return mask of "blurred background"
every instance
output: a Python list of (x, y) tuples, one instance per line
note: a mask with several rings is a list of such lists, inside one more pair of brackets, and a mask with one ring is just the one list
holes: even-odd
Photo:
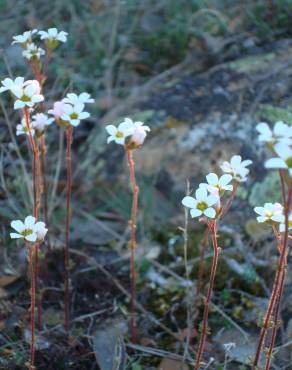
[[(141, 187), (138, 229), (141, 258), (139, 263), (140, 283), (146, 290), (140, 303), (149, 303), (148, 311), (164, 317), (173, 330), (183, 330), (185, 309), (178, 304), (184, 298), (184, 287), (144, 257), (153, 251), (155, 264), (166, 265), (174, 274), (183, 275), (183, 237), (179, 227), (184, 225), (184, 213), (180, 203), (186, 191), (186, 179), (190, 181), (191, 189), (195, 189), (209, 171), (220, 173), (220, 164), (235, 154), (254, 161), (248, 182), (240, 187), (237, 198), (221, 229), (222, 243), (227, 250), (222, 260), (215, 301), (219, 308), (248, 332), (251, 345), (243, 352), (234, 354), (238, 369), (252, 353), (259, 314), (266, 305), (274, 274), (277, 253), (272, 236), (255, 222), (254, 206), (280, 199), (277, 174), (264, 169), (263, 162), (269, 154), (258, 142), (255, 126), (260, 120), (270, 123), (281, 121), (292, 124), (292, 27), (292, 0), (142, 0), (49, 0), (0, 0), (0, 70), (1, 80), (10, 75), (32, 77), (17, 45), (11, 45), (12, 36), (33, 28), (44, 29), (56, 27), (69, 33), (68, 42), (57, 49), (49, 68), (49, 76), (44, 92), (48, 109), (69, 91), (90, 93), (96, 102), (89, 107), (92, 116), (74, 131), (73, 160), (74, 176), (73, 193), (72, 245), (92, 255), (105, 266), (121, 255), (127, 256), (127, 221), (130, 214), (131, 196), (128, 180), (128, 171), (122, 147), (106, 144), (105, 124), (120, 123), (126, 117), (145, 122), (152, 129), (143, 148), (135, 153), (138, 181)], [(0, 238), (3, 256), (2, 274), (19, 272), (23, 265), (11, 262), (11, 257), (23, 262), (19, 248), (16, 258), (7, 237), (10, 219), (23, 218), (31, 208), (24, 183), (25, 171), (18, 153), (25, 159), (25, 167), (29, 170), (29, 159), (25, 140), (18, 138), (16, 147), (9, 132), (20, 120), (8, 96), (1, 95), (0, 138), (1, 142), (0, 163)], [(49, 127), (47, 163), (50, 198), (50, 214), (55, 248), (62, 245), (63, 236), (65, 173), (64, 135), (57, 127)], [(279, 339), (279, 345), (292, 339), (292, 286), (287, 283), (287, 293), (282, 309), (284, 326)], [(190, 225), (190, 275), (195, 280), (198, 267), (198, 245), (203, 233), (202, 227), (193, 221)], [(211, 323), (214, 330), (210, 346), (234, 340), (238, 335), (228, 320), (223, 318), (226, 331), (220, 334), (221, 316), (215, 313)], [(149, 365), (134, 354), (130, 369), (155, 369), (159, 361)], [(180, 346), (167, 339), (159, 345), (170, 351), (179, 351)], [(289, 369), (290, 353), (282, 355), (281, 369)], [(121, 279), (125, 279), (127, 272), (120, 269)], [(88, 289), (88, 280), (84, 279), (84, 290)], [(178, 311), (178, 323), (172, 320)], [(100, 293), (100, 286), (90, 287)], [(291, 270), (287, 280), (292, 281)]]

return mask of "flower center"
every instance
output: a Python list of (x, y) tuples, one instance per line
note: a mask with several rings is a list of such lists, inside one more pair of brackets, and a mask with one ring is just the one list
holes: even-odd
[(273, 215), (274, 214), (270, 211), (267, 211), (265, 214), (266, 218), (271, 219)]
[(201, 210), (202, 211), (206, 210), (208, 207), (207, 203), (202, 201), (203, 202), (199, 202), (197, 205), (197, 209)]
[(288, 167), (288, 168), (292, 168), (292, 157), (289, 157), (286, 161), (286, 163)]
[(78, 114), (75, 112), (71, 114), (70, 117), (70, 118), (76, 120), (74, 119), (78, 119)]
[(123, 138), (124, 136), (124, 134), (123, 133), (118, 131), (116, 134), (116, 137), (119, 138)]
[(33, 233), (32, 229), (26, 229), (22, 231), (21, 234), (22, 235), (25, 237), (32, 234)]
[(21, 98), (22, 101), (26, 102), (30, 102), (31, 101), (31, 97), (27, 96), (28, 95), (23, 95)]

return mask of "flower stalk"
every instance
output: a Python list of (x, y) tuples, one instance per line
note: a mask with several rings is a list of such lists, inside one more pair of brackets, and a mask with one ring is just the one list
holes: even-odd
[(205, 300), (203, 317), (202, 326), (201, 336), (197, 353), (196, 361), (194, 370), (199, 370), (201, 365), (201, 361), (205, 346), (206, 336), (207, 336), (208, 320), (209, 308), (213, 291), (218, 262), (220, 251), (221, 250), (218, 246), (217, 237), (218, 239), (217, 232), (217, 225), (216, 220), (209, 222), (208, 226), (211, 236), (213, 246), (213, 250), (214, 254), (213, 256), (209, 284), (207, 294)]
[(130, 269), (131, 291), (130, 314), (131, 315), (130, 322), (130, 327), (132, 342), (135, 343), (137, 342), (137, 338), (136, 313), (136, 276), (135, 263), (136, 239), (137, 220), (138, 206), (138, 202), (139, 188), (136, 181), (135, 170), (135, 165), (133, 157), (133, 150), (129, 149), (126, 149), (128, 166), (129, 167), (130, 179), (133, 194), (132, 201), (131, 217), (129, 222), (130, 228), (130, 237), (129, 246), (131, 254), (130, 261)]
[(67, 179), (66, 209), (65, 234), (64, 264), (65, 271), (64, 278), (64, 325), (67, 332), (69, 330), (70, 318), (70, 306), (69, 299), (70, 301), (69, 286), (69, 262), (70, 234), (71, 207), (71, 201), (72, 179), (72, 160), (71, 149), (73, 138), (73, 126), (68, 126), (66, 130), (66, 139), (67, 143), (66, 150), (66, 157)]

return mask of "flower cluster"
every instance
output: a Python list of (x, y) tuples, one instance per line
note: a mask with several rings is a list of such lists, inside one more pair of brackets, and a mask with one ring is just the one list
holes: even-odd
[(276, 156), (266, 161), (265, 166), (266, 168), (275, 169), (279, 169), (287, 171), (290, 177), (292, 177), (292, 127), (280, 121), (275, 123), (273, 130), (272, 131), (266, 123), (260, 123), (255, 127), (259, 133), (259, 140), (266, 143), (268, 147), (272, 152)]
[(62, 126), (66, 126), (71, 125), (75, 127), (79, 125), (81, 120), (88, 118), (90, 115), (88, 112), (84, 111), (85, 105), (87, 103), (93, 103), (95, 99), (92, 99), (88, 93), (84, 92), (79, 95), (72, 93), (68, 93), (65, 98), (60, 101), (55, 102), (53, 108), (48, 111), (48, 113), (54, 116), (57, 123)]
[(52, 50), (58, 46), (60, 42), (66, 42), (68, 33), (63, 31), (59, 31), (55, 28), (51, 28), (46, 31), (39, 31), (36, 29), (24, 32), (23, 34), (15, 36), (13, 38), (12, 44), (19, 44), (23, 50), (22, 54), (26, 59), (31, 60), (39, 60), (41, 56), (45, 55), (45, 50), (39, 47), (33, 42), (33, 38), (35, 35), (39, 35), (41, 40), (45, 40), (45, 42), (47, 49)]
[[(265, 203), (263, 207), (255, 207), (254, 210), (259, 215), (256, 220), (260, 223), (265, 223), (272, 226), (278, 227), (280, 233), (286, 232), (285, 231), (285, 224), (284, 207), (279, 203)], [(288, 222), (288, 230), (292, 230), (292, 212), (289, 213)]]
[(253, 162), (249, 160), (242, 161), (241, 156), (236, 155), (231, 158), (230, 162), (224, 162), (221, 167), (224, 173), (220, 178), (214, 173), (209, 173), (206, 177), (207, 183), (203, 183), (199, 184), (199, 188), (195, 191), (195, 197), (187, 196), (183, 198), (182, 203), (185, 207), (190, 208), (190, 213), (192, 218), (203, 216), (212, 219), (220, 216), (222, 208), (221, 203), (221, 199), (224, 195), (226, 191), (234, 191), (235, 187), (233, 186), (238, 182), (246, 181), (249, 171), (246, 167)]
[(109, 136), (107, 140), (107, 144), (113, 141), (117, 144), (124, 145), (132, 149), (140, 148), (144, 142), (148, 132), (150, 132), (150, 127), (143, 124), (143, 122), (138, 121), (134, 122), (131, 118), (125, 118), (123, 122), (122, 122), (117, 126), (111, 125), (107, 125), (105, 128)]
[(27, 216), (24, 221), (24, 222), (20, 220), (15, 220), (11, 222), (11, 227), (17, 232), (13, 232), (9, 234), (12, 239), (22, 239), (28, 242), (33, 243), (37, 242), (38, 241), (43, 241), (46, 235), (48, 230), (44, 222), (37, 222), (35, 217), (31, 216)]
[(5, 78), (2, 82), (1, 80), (2, 85), (0, 88), (0, 93), (7, 91), (9, 91), (15, 99), (14, 105), (14, 109), (21, 109), (27, 107), (32, 108), (35, 104), (43, 101), (44, 97), (41, 93), (41, 88), (39, 82), (36, 80), (30, 80), (24, 81), (24, 77), (18, 77), (13, 80), (9, 78)]

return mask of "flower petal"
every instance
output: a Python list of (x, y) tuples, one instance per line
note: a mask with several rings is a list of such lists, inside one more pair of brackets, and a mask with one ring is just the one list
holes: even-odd
[(197, 203), (196, 199), (190, 196), (187, 196), (182, 199), (182, 203), (185, 207), (192, 208), (196, 208), (197, 204)]
[(11, 227), (16, 230), (16, 231), (20, 233), (24, 230), (25, 230), (25, 226), (23, 222), (19, 220), (16, 220), (11, 222)]
[(198, 217), (202, 215), (203, 213), (201, 210), (197, 209), (191, 209), (190, 212), (192, 218)]
[(207, 182), (211, 185), (217, 185), (219, 180), (217, 175), (214, 173), (210, 173), (206, 176)]
[(208, 208), (204, 211), (204, 215), (208, 217), (213, 219), (214, 218), (216, 217), (216, 212), (214, 208), (210, 207)]

